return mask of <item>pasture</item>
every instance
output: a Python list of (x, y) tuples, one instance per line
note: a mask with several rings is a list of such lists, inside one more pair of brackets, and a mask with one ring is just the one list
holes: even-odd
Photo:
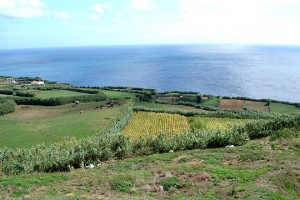
[(104, 100), (103, 102), (97, 102), (80, 104), (73, 107), (73, 104), (69, 104), (61, 106), (52, 107), (36, 106), (23, 105), (17, 106), (16, 112), (4, 116), (0, 116), (0, 138), (1, 136), (0, 144), (0, 148), (5, 146), (15, 148), (27, 148), (37, 144), (48, 144), (61, 141), (68, 137), (82, 138), (94, 135), (94, 134), (98, 133), (106, 127), (110, 120), (115, 118), (122, 106), (115, 106), (112, 108), (95, 109), (96, 105), (98, 107), (105, 104)]
[(300, 113), (300, 109), (295, 107), (296, 106), (290, 105), (279, 103), (271, 103), (270, 107), (271, 111), (271, 112), (275, 113), (284, 114), (298, 114)]
[(89, 95), (85, 93), (71, 91), (65, 90), (51, 90), (47, 91), (37, 90), (32, 90), (28, 92), (30, 92), (36, 95), (37, 98), (45, 99), (49, 98), (62, 97), (77, 96), (84, 95)]
[(140, 106), (148, 108), (160, 109), (177, 110), (195, 111), (202, 111), (204, 110), (200, 109), (190, 106), (181, 105), (165, 104), (156, 103), (148, 102), (136, 102), (135, 104), (136, 106)]
[(138, 95), (140, 94), (138, 93), (128, 92), (124, 92), (109, 90), (100, 90), (103, 94), (107, 96), (107, 98), (112, 99), (120, 99), (135, 98), (137, 94)]

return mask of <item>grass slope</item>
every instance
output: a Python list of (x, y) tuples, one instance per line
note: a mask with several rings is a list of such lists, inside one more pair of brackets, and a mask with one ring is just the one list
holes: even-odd
[[(93, 135), (104, 129), (111, 119), (116, 117), (121, 106), (111, 108), (95, 109), (96, 106), (102, 105), (106, 102), (95, 102), (91, 103), (79, 104), (74, 107), (70, 104), (66, 105), (53, 107), (33, 106), (18, 106), (16, 112), (4, 116), (0, 116), (0, 138), (1, 136), (0, 144), (0, 148), (5, 146), (15, 148), (30, 147), (37, 144), (43, 143), (47, 144), (60, 141), (67, 137), (72, 137), (81, 138)], [(83, 111), (82, 115), (79, 111)]]
[(270, 107), (271, 111), (271, 112), (275, 113), (284, 114), (296, 114), (300, 113), (300, 109), (296, 108), (295, 106), (279, 103), (271, 103)]
[(198, 150), (171, 153), (139, 157), (116, 162), (104, 163), (100, 166), (93, 169), (81, 169), (72, 171), (68, 173), (38, 174), (15, 176), (0, 176), (0, 196), (9, 199), (17, 198), (32, 199), (112, 199), (250, 199), (300, 199), (300, 147), (300, 137), (292, 139), (280, 139), (272, 142), (267, 138), (260, 140), (251, 141), (246, 145), (230, 149), (225, 148)]

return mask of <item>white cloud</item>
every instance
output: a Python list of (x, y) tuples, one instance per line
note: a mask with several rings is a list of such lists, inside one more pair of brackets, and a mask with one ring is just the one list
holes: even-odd
[(291, 43), (300, 43), (300, 32), (297, 26), (300, 20), (300, 0), (225, 0), (180, 0), (177, 16), (173, 19), (174, 23), (161, 25), (160, 31), (167, 35), (173, 33), (178, 37), (198, 42), (211, 42), (246, 43), (276, 43), (280, 42), (284, 43), (288, 41)]
[(94, 20), (100, 20), (100, 18), (97, 14), (93, 13), (92, 13), (88, 15), (88, 18)]
[(40, 0), (0, 0), (0, 15), (9, 16), (9, 17), (26, 18), (31, 18), (43, 15), (45, 12), (46, 4)]
[(130, 5), (131, 8), (139, 10), (148, 10), (154, 8), (158, 7), (157, 6), (157, 5), (153, 3), (149, 0), (131, 0)]
[(140, 21), (144, 20), (144, 17), (143, 16), (133, 15), (135, 16), (131, 16), (131, 19), (136, 21)]
[(102, 5), (98, 4), (97, 4), (93, 6), (93, 8), (96, 12), (100, 14), (104, 12), (104, 9)]
[(106, 10), (111, 10), (113, 6), (113, 4), (111, 3), (106, 3), (102, 4), (97, 4), (92, 7), (94, 10), (95, 11), (99, 14), (101, 14)]
[(69, 19), (71, 18), (71, 15), (66, 11), (60, 11), (62, 12), (57, 12), (53, 15), (55, 15), (55, 18), (60, 19), (64, 19), (62, 20)]
[(109, 10), (113, 8), (113, 4), (109, 2), (110, 3), (105, 3), (102, 5), (104, 9), (105, 9)]

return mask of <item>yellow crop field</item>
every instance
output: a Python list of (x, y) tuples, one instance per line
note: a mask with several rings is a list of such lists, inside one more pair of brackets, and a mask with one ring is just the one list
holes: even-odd
[(156, 136), (163, 132), (171, 134), (179, 134), (184, 132), (190, 129), (187, 117), (181, 115), (175, 114), (160, 113), (150, 112), (135, 112), (130, 120), (128, 125), (126, 126), (122, 132), (124, 135), (129, 137), (132, 139), (137, 139), (144, 136), (148, 134), (154, 135)]
[(252, 119), (241, 119), (223, 118), (217, 118), (199, 117), (191, 117), (190, 116), (189, 121), (191, 128), (196, 129), (217, 129), (226, 130), (230, 129), (230, 127), (235, 125), (237, 126), (242, 125), (242, 126), (247, 124), (247, 123), (255, 121)]

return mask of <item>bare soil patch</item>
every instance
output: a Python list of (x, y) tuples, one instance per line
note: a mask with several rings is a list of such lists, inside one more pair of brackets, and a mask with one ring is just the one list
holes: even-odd
[(244, 101), (243, 100), (229, 99), (222, 99), (220, 103), (220, 108), (226, 110), (242, 110), (244, 105)]

